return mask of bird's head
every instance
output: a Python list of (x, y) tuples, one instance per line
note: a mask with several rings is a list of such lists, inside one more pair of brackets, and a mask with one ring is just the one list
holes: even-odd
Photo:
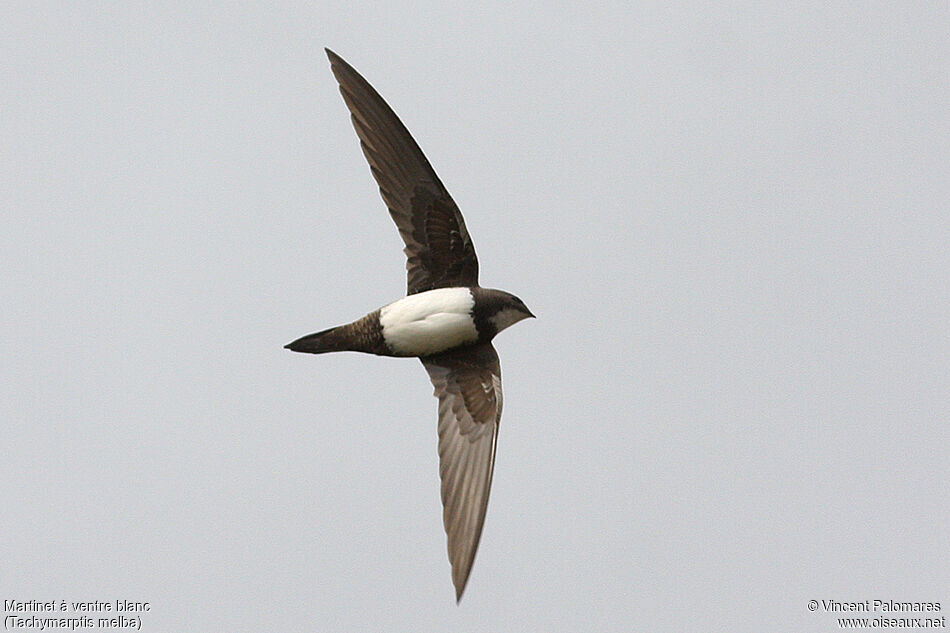
[(506, 292), (498, 290), (492, 290), (491, 310), (488, 319), (496, 329), (499, 332), (524, 319), (535, 317), (520, 298), (516, 296)]

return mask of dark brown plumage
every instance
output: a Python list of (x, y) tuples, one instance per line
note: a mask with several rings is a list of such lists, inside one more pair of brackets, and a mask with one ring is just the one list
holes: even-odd
[(459, 209), (409, 132), (392, 110), (369, 83), (346, 62), (330, 50), (326, 49), (331, 65), (369, 165), (405, 245), (408, 276), (408, 294), (444, 287), (469, 287), (478, 285), (478, 263), (474, 248)]
[[(457, 205), (402, 122), (371, 85), (343, 59), (328, 49), (326, 51), (362, 148), (384, 200), (404, 242), (407, 257), (408, 295), (440, 287), (478, 287), (478, 263), (475, 249)], [(489, 497), (502, 399), (499, 358), (490, 342), (479, 345), (473, 354), (467, 349), (422, 359), (439, 399), (440, 473), (442, 481), (443, 514), (457, 600), (461, 598), (477, 551)], [(468, 410), (481, 397), (475, 416)]]
[(423, 358), (423, 363), (435, 388), (434, 394), (439, 398), (439, 444), (441, 488), (444, 527), (447, 534), (453, 580), (459, 600), (467, 581), (479, 543), (487, 508), (493, 472), (497, 436), (503, 401), (500, 364), (496, 351), (490, 343), (482, 343), (475, 346)]
[(491, 485), (502, 400), (500, 363), (491, 341), (499, 331), (532, 314), (519, 298), (506, 292), (478, 287), (478, 263), (475, 250), (458, 207), (401, 121), (368, 82), (335, 53), (326, 51), (373, 175), (404, 242), (407, 257), (408, 297), (387, 305), (354, 322), (305, 336), (285, 346), (294, 351), (320, 354), (335, 351), (356, 351), (389, 356), (419, 356), (430, 377), (439, 405), (439, 450), (443, 517), (457, 601), (464, 591), (481, 537)]

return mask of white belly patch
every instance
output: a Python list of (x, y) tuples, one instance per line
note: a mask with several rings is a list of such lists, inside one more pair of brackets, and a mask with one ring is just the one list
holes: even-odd
[(384, 340), (395, 353), (410, 356), (417, 356), (434, 354), (456, 346), (475, 342), (479, 336), (470, 313), (475, 302), (468, 288), (445, 288), (432, 290), (408, 296), (382, 308), (379, 317)]

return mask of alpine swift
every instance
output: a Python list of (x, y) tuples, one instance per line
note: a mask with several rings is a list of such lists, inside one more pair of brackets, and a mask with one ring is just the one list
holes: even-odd
[(355, 351), (385, 356), (421, 358), (439, 400), (438, 415), (439, 451), (443, 520), (457, 601), (461, 598), (475, 557), (487, 509), (503, 398), (499, 358), (491, 342), (496, 334), (521, 320), (534, 316), (519, 298), (504, 291), (479, 287), (477, 255), (459, 209), (403, 123), (367, 81), (337, 54), (325, 49), (370, 168), (406, 247), (408, 279), (407, 296), (372, 312), (354, 322), (307, 335), (285, 346), (293, 351), (317, 354), (340, 351)]

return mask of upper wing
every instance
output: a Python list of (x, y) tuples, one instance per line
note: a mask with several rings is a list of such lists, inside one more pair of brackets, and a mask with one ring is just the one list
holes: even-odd
[(477, 286), (478, 264), (474, 248), (458, 208), (406, 128), (392, 110), (366, 80), (341, 58), (327, 48), (330, 62), (372, 172), (406, 246), (409, 294), (444, 287)]
[(464, 590), (478, 546), (489, 498), (498, 429), (502, 408), (502, 391), (500, 365), (497, 354), (490, 342), (421, 359), (435, 388), (435, 394), (439, 399), (439, 444), (441, 487), (444, 526), (448, 537), (448, 552), (458, 601)]

